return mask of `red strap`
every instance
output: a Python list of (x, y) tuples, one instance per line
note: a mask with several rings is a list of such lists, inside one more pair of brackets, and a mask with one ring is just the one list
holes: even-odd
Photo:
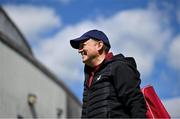
[(147, 108), (146, 117), (151, 119), (162, 118), (170, 119), (171, 118), (169, 114), (163, 104), (160, 99), (156, 93), (154, 89), (151, 85), (149, 85), (141, 89), (145, 99)]

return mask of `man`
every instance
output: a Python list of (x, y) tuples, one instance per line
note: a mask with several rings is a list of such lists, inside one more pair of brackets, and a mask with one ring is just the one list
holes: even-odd
[(83, 118), (129, 118), (131, 117), (136, 118), (140, 117), (145, 118), (146, 109), (146, 105), (142, 94), (140, 90), (140, 75), (136, 68), (136, 64), (133, 58), (127, 58), (120, 54), (115, 56), (114, 57), (112, 53), (108, 53), (111, 46), (107, 37), (102, 31), (96, 30), (90, 30), (82, 35), (81, 37), (71, 40), (70, 39), (70, 43), (73, 48), (78, 49), (78, 51), (82, 56), (82, 60), (85, 65), (84, 71), (85, 75), (84, 88), (83, 96), (82, 117)]

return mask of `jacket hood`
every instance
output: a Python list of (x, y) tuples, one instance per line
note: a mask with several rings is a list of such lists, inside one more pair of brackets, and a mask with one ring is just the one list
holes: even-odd
[[(118, 54), (114, 56), (111, 56), (113, 57), (109, 59), (104, 61), (101, 65), (102, 66), (104, 66), (112, 62), (119, 61), (120, 61), (127, 64), (129, 68), (130, 67), (139, 77), (140, 75), (140, 73), (138, 72), (136, 63), (134, 58), (132, 57), (126, 57), (122, 54)], [(84, 71), (87, 72), (88, 71), (90, 67), (86, 65), (85, 66)]]
[(120, 54), (116, 55), (112, 58), (112, 61), (118, 61), (116, 60), (121, 61), (125, 63), (129, 66), (134, 68), (137, 69), (137, 66), (135, 61), (133, 57), (124, 57), (124, 55)]
[(140, 77), (140, 74), (138, 70), (137, 71), (137, 66), (134, 58), (132, 57), (125, 57), (124, 55), (120, 54), (113, 56), (112, 60), (109, 62), (120, 61), (127, 64), (128, 66), (129, 67), (135, 72), (138, 77)]

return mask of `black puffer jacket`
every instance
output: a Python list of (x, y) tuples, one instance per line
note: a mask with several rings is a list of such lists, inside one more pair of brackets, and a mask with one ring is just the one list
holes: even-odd
[(96, 73), (94, 74), (94, 78), (91, 87), (88, 87), (87, 83), (89, 78), (88, 69), (87, 65), (86, 67), (85, 65), (85, 79), (84, 86), (83, 101), (82, 114), (82, 118), (111, 118), (115, 117), (116, 118), (143, 117), (145, 118), (146, 109), (146, 105), (142, 94), (139, 86), (141, 81), (140, 80), (140, 75), (138, 71), (137, 72), (136, 64), (133, 58), (125, 58), (123, 55), (119, 54), (120, 55), (113, 56), (113, 58), (109, 60), (105, 60), (100, 66), (100, 67)]

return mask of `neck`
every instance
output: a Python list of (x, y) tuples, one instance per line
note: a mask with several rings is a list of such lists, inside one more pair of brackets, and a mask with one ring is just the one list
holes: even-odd
[(89, 63), (87, 65), (91, 67), (95, 67), (101, 64), (105, 58), (106, 56), (106, 54), (101, 54), (103, 55), (100, 55), (95, 58)]

